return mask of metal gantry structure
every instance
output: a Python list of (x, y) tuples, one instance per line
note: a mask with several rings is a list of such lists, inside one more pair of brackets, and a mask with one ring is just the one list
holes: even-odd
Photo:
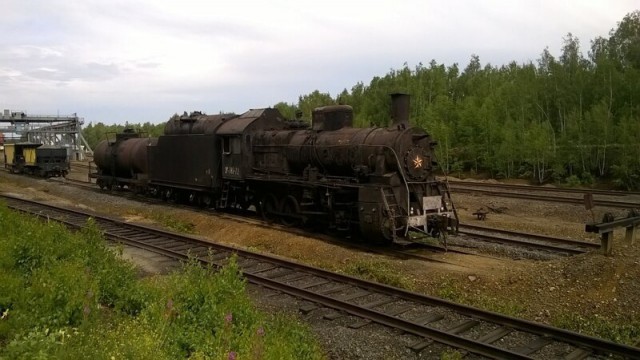
[(22, 111), (11, 111), (5, 109), (0, 118), (0, 133), (4, 133), (4, 142), (24, 142), (41, 143), (45, 145), (58, 146), (64, 146), (68, 148), (68, 153), (71, 159), (82, 160), (88, 155), (93, 155), (92, 150), (82, 134), (82, 126), (85, 120), (79, 117), (75, 114), (61, 116), (59, 115), (28, 115)]

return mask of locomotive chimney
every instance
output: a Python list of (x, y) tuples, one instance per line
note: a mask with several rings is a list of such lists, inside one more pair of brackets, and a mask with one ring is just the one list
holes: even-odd
[(409, 115), (410, 99), (410, 95), (403, 93), (391, 93), (392, 105), (391, 112), (392, 122), (392, 126), (397, 126), (401, 124), (408, 126), (409, 124)]

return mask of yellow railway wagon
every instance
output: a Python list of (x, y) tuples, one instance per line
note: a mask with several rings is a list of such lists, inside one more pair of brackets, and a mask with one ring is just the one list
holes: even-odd
[(30, 166), (35, 166), (37, 161), (36, 151), (36, 147), (27, 147), (23, 148), (23, 154), (25, 161), (25, 165)]
[(4, 155), (5, 168), (9, 168), (14, 164), (15, 152), (15, 144), (5, 144)]
[(11, 173), (24, 173), (46, 177), (53, 176), (65, 176), (68, 171), (69, 165), (66, 148), (44, 146), (39, 143), (28, 143), (5, 144), (6, 148), (4, 155), (5, 161), (5, 168), (9, 169)]

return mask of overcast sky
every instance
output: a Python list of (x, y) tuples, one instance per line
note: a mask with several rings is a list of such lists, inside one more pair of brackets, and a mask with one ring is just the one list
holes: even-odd
[(311, 0), (201, 0), (4, 0), (0, 25), (0, 108), (25, 111), (29, 114), (78, 114), (88, 123), (163, 122), (176, 112), (200, 110), (210, 113), (229, 111), (241, 113), (251, 108), (269, 107), (280, 101), (295, 103), (299, 95), (318, 90), (334, 95), (360, 81), (366, 84), (375, 76), (383, 76), (391, 69), (398, 69), (406, 62), (411, 67), (434, 60), (447, 66), (457, 62), (464, 69), (472, 54), (478, 54), (482, 64), (502, 65), (511, 61), (523, 62), (536, 61), (546, 46), (555, 57), (559, 56), (563, 37), (570, 32), (579, 38), (585, 55), (593, 38), (607, 35), (625, 15), (640, 7), (637, 0), (492, 0), (414, 0)]

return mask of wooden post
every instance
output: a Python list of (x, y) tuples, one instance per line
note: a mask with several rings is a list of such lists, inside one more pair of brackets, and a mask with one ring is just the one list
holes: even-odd
[(635, 234), (636, 226), (630, 226), (626, 228), (625, 240), (628, 244), (633, 245), (635, 238)]
[(613, 235), (613, 231), (608, 231), (601, 234), (601, 249), (603, 254), (608, 256), (611, 255), (612, 249)]

